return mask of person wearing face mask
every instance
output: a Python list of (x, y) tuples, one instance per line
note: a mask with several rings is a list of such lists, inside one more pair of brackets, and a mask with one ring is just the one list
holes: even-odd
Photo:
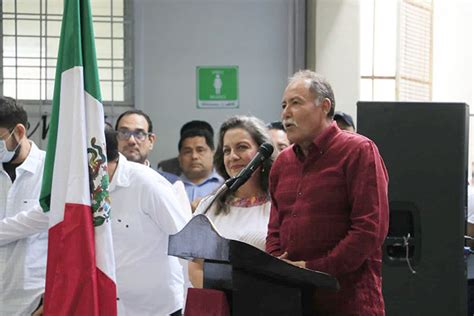
[[(167, 315), (180, 316), (183, 303), (184, 280), (182, 268), (177, 257), (167, 256), (168, 236), (181, 230), (188, 220), (180, 202), (174, 195), (173, 185), (150, 168), (127, 160), (118, 150), (117, 133), (109, 126), (105, 130), (107, 169), (110, 180), (109, 190), (113, 217), (111, 221), (117, 289), (117, 308), (119, 316), (134, 315), (144, 316)], [(50, 211), (44, 213), (40, 205), (25, 209), (12, 217), (0, 219), (0, 248), (15, 244), (20, 241), (29, 239), (31, 235), (48, 229)], [(0, 316), (19, 315), (31, 315), (31, 311), (18, 314), (14, 313), (0, 313)]]
[[(233, 193), (228, 191), (215, 201), (208, 211), (209, 203), (213, 200), (213, 196), (209, 196), (203, 199), (196, 209), (195, 214), (205, 214), (213, 223), (219, 232), (224, 238), (238, 240), (252, 245), (264, 251), (270, 212), (270, 198), (268, 190), (268, 177), (276, 153), (266, 160), (260, 168), (256, 170), (248, 180)], [(218, 145), (214, 157), (214, 164), (218, 173), (226, 180), (237, 175), (254, 157), (263, 143), (272, 143), (265, 124), (259, 119), (251, 116), (233, 116), (222, 123), (219, 133)], [(202, 287), (203, 276), (202, 265), (190, 266), (190, 277), (194, 287)]]
[[(35, 143), (28, 139), (26, 134), (28, 123), (27, 113), (14, 99), (0, 96), (0, 219), (13, 216), (22, 211), (32, 208), (38, 201), (41, 187), (45, 153), (38, 148)], [(47, 247), (47, 233), (40, 233), (4, 246), (0, 247), (0, 315), (31, 315), (40, 304), (45, 284), (45, 279)]]

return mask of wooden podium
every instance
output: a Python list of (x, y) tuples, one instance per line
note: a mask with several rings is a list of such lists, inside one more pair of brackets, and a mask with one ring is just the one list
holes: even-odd
[(204, 215), (197, 215), (178, 233), (169, 237), (169, 245), (168, 254), (189, 260), (195, 258), (204, 259), (204, 288), (223, 291), (226, 295), (232, 316), (271, 315), (312, 315), (313, 297), (316, 289), (339, 290), (339, 284), (335, 278), (325, 273), (299, 268), (272, 256), (248, 244), (239, 241), (226, 239), (220, 236), (208, 218)]

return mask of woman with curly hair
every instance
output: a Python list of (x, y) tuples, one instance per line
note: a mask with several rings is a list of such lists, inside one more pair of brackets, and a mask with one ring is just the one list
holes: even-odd
[[(213, 195), (203, 199), (196, 210), (195, 214), (204, 214), (209, 217), (221, 235), (226, 238), (243, 241), (264, 251), (271, 204), (268, 189), (268, 178), (274, 157), (272, 156), (263, 163), (246, 182), (233, 193), (228, 191), (221, 196), (207, 209), (213, 199)], [(219, 138), (214, 159), (214, 164), (218, 173), (226, 180), (237, 175), (254, 157), (263, 143), (272, 143), (265, 124), (260, 119), (250, 116), (233, 116), (222, 123), (219, 133)], [(191, 279), (195, 287), (202, 286), (202, 271), (190, 271)]]

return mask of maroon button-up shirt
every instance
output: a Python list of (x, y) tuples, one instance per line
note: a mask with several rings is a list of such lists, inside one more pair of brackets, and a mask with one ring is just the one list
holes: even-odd
[(293, 261), (306, 261), (307, 268), (328, 273), (336, 277), (341, 285), (340, 291), (334, 292), (320, 290), (316, 292), (315, 305), (320, 315), (384, 315), (384, 305), (381, 287), (381, 248), (388, 229), (388, 178), (385, 166), (376, 146), (372, 141), (361, 135), (341, 131), (334, 122), (315, 139), (306, 157), (302, 155), (299, 147), (295, 145), (283, 151), (274, 163), (270, 175), (270, 189), (272, 204), (266, 247), (267, 251), (276, 256), (288, 251), (289, 259)]

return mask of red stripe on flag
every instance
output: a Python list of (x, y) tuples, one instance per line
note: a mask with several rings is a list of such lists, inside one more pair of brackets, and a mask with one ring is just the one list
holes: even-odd
[[(49, 229), (48, 254), (45, 299), (45, 315), (51, 316), (76, 315), (101, 316), (116, 315), (117, 310), (116, 301), (109, 298), (116, 296), (116, 284), (96, 267), (94, 239), (94, 228), (92, 224), (92, 212), (90, 206), (66, 203), (65, 207), (64, 220)], [(52, 296), (55, 300), (51, 301)]]
[[(98, 287), (100, 292), (99, 295), (100, 299), (99, 314), (105, 316), (117, 316), (117, 306), (116, 302), (117, 298), (116, 284), (115, 284), (114, 280), (110, 279), (102, 270), (98, 269), (97, 270)], [(108, 302), (113, 302), (113, 304), (109, 304)]]

